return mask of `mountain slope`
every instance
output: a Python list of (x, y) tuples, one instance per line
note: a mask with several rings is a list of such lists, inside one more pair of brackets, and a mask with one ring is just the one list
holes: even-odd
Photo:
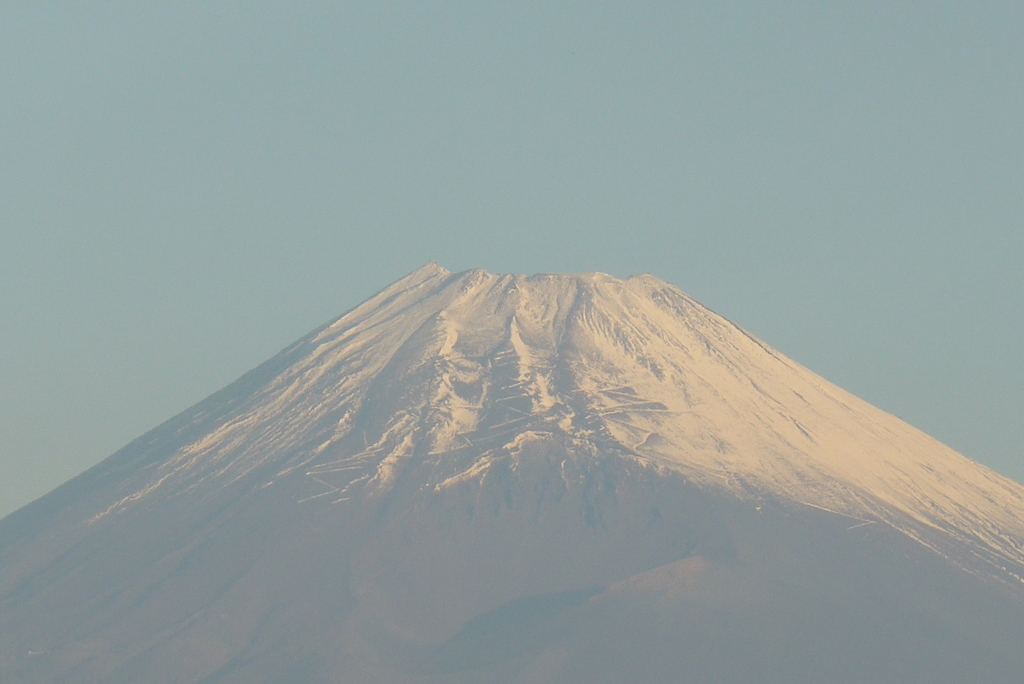
[[(0, 673), (26, 681), (492, 681), (607, 680), (628, 662), (641, 681), (680, 671), (710, 681), (812, 681), (821, 680), (960, 681), (968, 675), (1013, 682), (1024, 666), (1007, 636), (1024, 625), (1024, 489), (804, 369), (651, 275), (620, 280), (601, 274), (518, 276), (471, 271), (453, 275), (431, 262), (51, 494), (0, 522)], [(647, 638), (608, 662), (623, 625)]]

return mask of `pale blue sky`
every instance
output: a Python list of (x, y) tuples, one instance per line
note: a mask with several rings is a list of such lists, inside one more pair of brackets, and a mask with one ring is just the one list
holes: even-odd
[(1008, 476), (1024, 479), (1024, 4), (1008, 3), (650, 3), (629, 8), (620, 3), (297, 3), (291, 2), (85, 3), (3, 2), (0, 16), (0, 516), (37, 497), (241, 374), (290, 342), (431, 258), (453, 270), (650, 272), (669, 281), (815, 371)]

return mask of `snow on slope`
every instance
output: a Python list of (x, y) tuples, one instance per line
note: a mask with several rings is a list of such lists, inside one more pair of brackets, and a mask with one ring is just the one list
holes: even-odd
[(619, 280), (603, 274), (500, 276), (476, 270), (453, 275), (432, 262), (285, 350), (286, 368), (268, 381), (232, 400), (212, 431), (199, 431), (170, 458), (153, 464), (124, 485), (123, 498), (94, 516), (94, 523), (153, 496), (198, 495), (226, 483), (257, 477), (262, 488), (300, 477), (308, 490), (299, 503), (338, 502), (387, 495), (413, 461), (430, 466), (430, 475), (420, 488), (435, 491), (468, 478), (483, 478), (498, 461), (514, 462), (526, 442), (557, 438), (583, 453), (615, 453), (648, 467), (678, 472), (696, 483), (749, 498), (774, 497), (850, 516), (852, 525), (889, 524), (939, 551), (958, 543), (995, 567), (1024, 565), (1024, 489), (811, 373), (659, 279), (646, 275)]

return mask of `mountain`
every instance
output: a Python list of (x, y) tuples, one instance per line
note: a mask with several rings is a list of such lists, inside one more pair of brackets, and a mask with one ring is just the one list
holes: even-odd
[(817, 376), (653, 276), (453, 274), (431, 262), (49, 494), (0, 521), (0, 681), (81, 683), (572, 682), (1024, 682), (1024, 489)]

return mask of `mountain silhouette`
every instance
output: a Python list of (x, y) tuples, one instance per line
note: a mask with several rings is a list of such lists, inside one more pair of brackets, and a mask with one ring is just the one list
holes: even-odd
[(477, 270), (454, 274), (431, 262), (296, 343), (235, 382), (131, 443), (93, 468), (0, 522), (0, 682), (52, 683), (623, 682), (1019, 682), (1024, 680), (1024, 489), (826, 381), (652, 275), (618, 279), (602, 274), (496, 275)]

